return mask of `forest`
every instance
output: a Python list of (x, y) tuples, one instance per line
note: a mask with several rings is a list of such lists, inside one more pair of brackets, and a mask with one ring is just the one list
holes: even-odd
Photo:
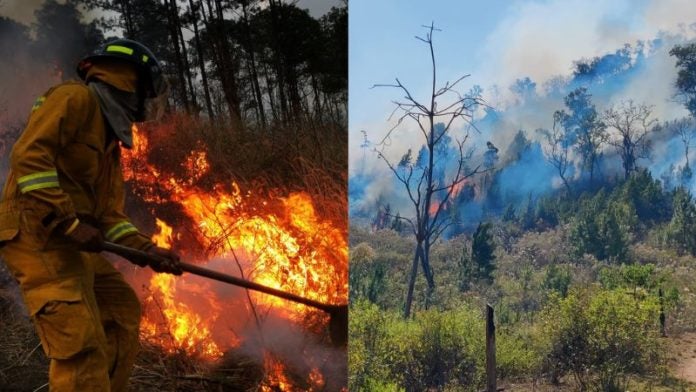
[[(314, 15), (289, 0), (45, 0), (34, 12), (34, 22), (24, 22), (0, 15), (0, 185), (4, 184), (10, 149), (26, 123), (34, 100), (54, 85), (77, 77), (75, 70), (79, 60), (115, 36), (137, 40), (148, 46), (161, 62), (169, 88), (166, 113), (158, 121), (136, 124), (136, 147), (121, 154), (127, 189), (127, 213), (143, 232), (165, 242), (190, 261), (320, 301), (344, 304), (347, 300), (347, 2), (342, 1), (322, 15)], [(332, 347), (327, 332), (328, 317), (318, 311), (185, 276), (175, 280), (112, 258), (139, 295), (145, 311), (141, 325), (141, 349), (130, 384), (134, 390), (231, 390), (340, 390), (346, 383), (346, 347)], [(20, 298), (18, 286), (0, 262), (0, 390), (40, 390), (47, 387), (48, 364)], [(315, 230), (323, 232), (321, 244)]]
[[(475, 86), (465, 93), (453, 90), (460, 80), (434, 83), (428, 99), (419, 102), (401, 82), (385, 86), (396, 90), (394, 125), (386, 136), (396, 140), (400, 127), (416, 126), (419, 143), (407, 149), (364, 136), (365, 156), (350, 177), (351, 216), (349, 389), (354, 390), (397, 391), (481, 391), (486, 387), (486, 359), (485, 306), (490, 303), (495, 312), (498, 387), (508, 391), (695, 391), (694, 373), (696, 233), (692, 150), (696, 129), (694, 103), (696, 44), (688, 41), (664, 39), (630, 45), (598, 57), (575, 61), (572, 75), (541, 86), (528, 78), (519, 79), (510, 89), (516, 100), (510, 105), (499, 107), (483, 99), (482, 88)], [(657, 58), (670, 59), (671, 112), (657, 101), (642, 101), (624, 93), (629, 85), (650, 76)], [(432, 49), (434, 29), (417, 37)], [(430, 71), (422, 73), (426, 81), (435, 80), (435, 54)], [(679, 113), (678, 117), (657, 118), (659, 113)]]

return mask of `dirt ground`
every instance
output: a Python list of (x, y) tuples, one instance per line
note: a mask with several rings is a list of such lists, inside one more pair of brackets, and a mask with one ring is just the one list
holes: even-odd
[[(678, 336), (669, 337), (670, 356), (669, 361), (669, 370), (672, 378), (663, 385), (658, 386), (654, 385), (654, 381), (635, 379), (630, 382), (629, 392), (649, 391), (656, 392), (666, 392), (670, 391), (685, 392), (696, 392), (696, 333), (685, 333)], [(535, 383), (531, 382), (517, 383), (503, 381), (499, 383), (498, 387), (506, 392), (526, 392), (530, 391), (539, 392), (569, 392), (578, 390), (569, 378), (560, 385), (554, 386), (543, 381)]]
[(674, 377), (691, 383), (696, 384), (696, 333), (687, 333), (675, 338), (672, 343), (672, 353), (673, 353), (671, 369)]

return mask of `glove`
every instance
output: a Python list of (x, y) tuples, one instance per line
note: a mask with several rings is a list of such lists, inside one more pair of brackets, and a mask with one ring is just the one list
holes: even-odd
[(156, 272), (165, 273), (170, 273), (176, 275), (180, 275), (184, 272), (181, 268), (180, 258), (178, 254), (169, 249), (156, 246), (152, 246), (146, 252), (158, 260), (156, 261), (149, 260), (147, 264)]
[(89, 224), (82, 222), (76, 218), (74, 221), (61, 225), (65, 236), (76, 245), (80, 250), (90, 252), (102, 252), (104, 240), (100, 230)]

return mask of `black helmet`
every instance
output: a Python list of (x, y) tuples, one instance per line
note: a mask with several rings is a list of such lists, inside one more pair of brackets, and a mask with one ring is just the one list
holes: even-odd
[(85, 80), (90, 61), (112, 58), (122, 59), (136, 65), (136, 66), (142, 78), (141, 81), (144, 85), (148, 97), (153, 98), (161, 94), (166, 88), (162, 73), (161, 65), (152, 52), (145, 46), (139, 42), (127, 39), (116, 39), (106, 43), (94, 53), (83, 58), (77, 66), (77, 72), (80, 77)]

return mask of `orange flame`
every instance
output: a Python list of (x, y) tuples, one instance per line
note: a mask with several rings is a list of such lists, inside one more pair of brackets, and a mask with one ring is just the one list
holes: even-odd
[[(326, 303), (344, 303), (348, 300), (347, 268), (348, 252), (345, 231), (329, 220), (323, 219), (316, 213), (315, 202), (307, 192), (259, 191), (242, 191), (237, 183), (215, 183), (210, 190), (196, 184), (210, 174), (211, 167), (205, 150), (199, 147), (192, 150), (180, 164), (176, 175), (148, 162), (149, 138), (134, 126), (134, 148), (123, 153), (124, 178), (132, 183), (140, 199), (156, 206), (164, 204), (180, 211), (181, 221), (167, 222), (156, 219), (158, 231), (152, 238), (158, 246), (170, 248), (190, 257), (200, 256), (200, 249), (216, 263), (213, 269), (236, 274), (264, 285)], [(209, 359), (219, 358), (224, 350), (240, 345), (240, 338), (234, 331), (240, 321), (252, 307), (266, 311), (272, 308), (275, 313), (294, 322), (301, 322), (312, 309), (274, 297), (252, 292), (249, 298), (225, 298), (224, 305), (215, 293), (220, 287), (189, 274), (178, 277), (157, 273), (151, 277), (144, 302), (145, 312), (142, 325), (143, 338), (155, 342), (171, 352), (179, 351)], [(292, 383), (286, 379), (284, 365), (267, 354), (264, 362), (269, 379), (263, 384), (276, 389), (261, 390), (291, 390)], [(319, 369), (314, 369), (309, 375), (309, 383), (319, 390), (324, 381)], [(199, 247), (183, 241), (184, 237)]]
[(260, 391), (265, 392), (284, 391), (282, 392), (293, 391), (292, 384), (285, 375), (286, 370), (283, 364), (268, 353), (265, 353), (264, 358), (264, 364), (266, 371), (266, 377), (261, 386)]
[[(443, 211), (448, 209), (450, 205), (454, 204), (457, 197), (464, 188), (468, 183), (467, 179), (451, 184), (448, 188), (451, 193), (449, 197), (447, 202), (442, 206)], [(428, 208), (429, 215), (434, 216), (437, 212), (439, 208), (440, 202), (435, 196), (431, 201), (431, 202)]]

